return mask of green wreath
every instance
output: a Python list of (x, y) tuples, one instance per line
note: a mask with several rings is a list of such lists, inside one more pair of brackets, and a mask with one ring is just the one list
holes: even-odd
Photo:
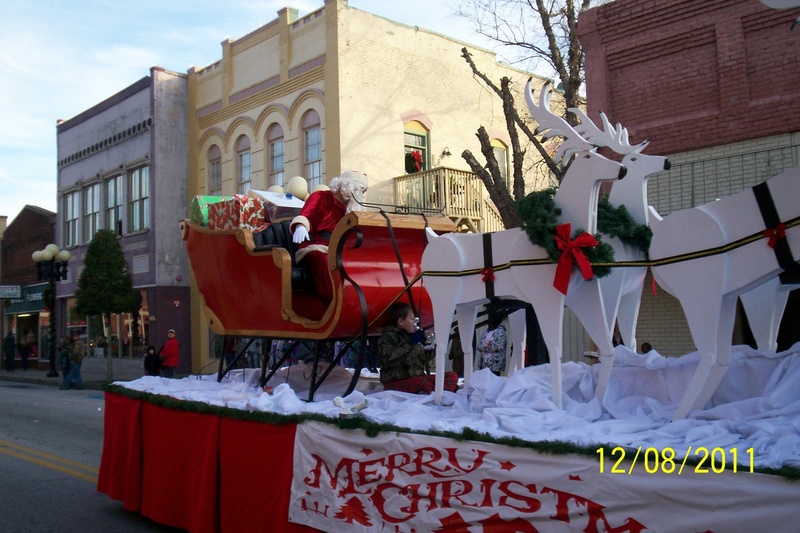
[(607, 198), (603, 197), (598, 204), (598, 231), (613, 237), (617, 237), (623, 242), (640, 250), (646, 253), (648, 252), (652, 236), (652, 230), (646, 225), (636, 223), (623, 204), (616, 209), (608, 202)]
[[(555, 239), (555, 228), (559, 223), (558, 219), (561, 214), (561, 210), (555, 206), (554, 198), (557, 189), (550, 188), (531, 193), (515, 203), (525, 231), (532, 243), (545, 249), (551, 261), (557, 262), (561, 252), (558, 248)], [(594, 266), (595, 263), (608, 263), (614, 261), (614, 250), (609, 244), (602, 241), (599, 235), (593, 235), (598, 242), (597, 246), (581, 249), (592, 265), (594, 277), (602, 278), (611, 272), (611, 267), (605, 266)], [(571, 237), (573, 239), (586, 232), (583, 228), (576, 228)]]

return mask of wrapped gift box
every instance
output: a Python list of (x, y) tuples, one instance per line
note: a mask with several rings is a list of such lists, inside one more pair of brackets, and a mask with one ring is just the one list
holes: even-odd
[(208, 204), (208, 228), (214, 230), (231, 230), (239, 228), (245, 228), (254, 231), (261, 231), (268, 225), (264, 217), (264, 203), (262, 199), (241, 195), (237, 195), (222, 201)]
[(189, 207), (189, 216), (192, 221), (207, 227), (208, 217), (208, 204), (219, 202), (230, 198), (225, 196), (219, 196), (197, 195), (191, 201)]
[(293, 218), (298, 215), (304, 204), (304, 201), (288, 193), (280, 193), (267, 191), (249, 190), (248, 196), (259, 199), (265, 204), (265, 218), (267, 222), (274, 222)]

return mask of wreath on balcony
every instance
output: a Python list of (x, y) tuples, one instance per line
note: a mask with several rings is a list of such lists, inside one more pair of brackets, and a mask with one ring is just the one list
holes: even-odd
[[(555, 188), (532, 192), (516, 203), (517, 210), (523, 223), (523, 227), (532, 243), (545, 249), (551, 261), (558, 262), (561, 253), (555, 237), (561, 211), (554, 205)], [(623, 205), (616, 209), (604, 198), (598, 203), (598, 229), (601, 233), (618, 238), (625, 243), (646, 252), (649, 248), (652, 232), (648, 226), (636, 223)], [(610, 244), (602, 242), (600, 235), (596, 233), (597, 246), (582, 249), (591, 264), (595, 276), (600, 278), (610, 274), (611, 266), (594, 266), (595, 263), (614, 262), (614, 252)], [(578, 227), (570, 238), (574, 240), (586, 231)]]
[(414, 150), (405, 154), (405, 171), (410, 174), (422, 171), (422, 153), (418, 150)]

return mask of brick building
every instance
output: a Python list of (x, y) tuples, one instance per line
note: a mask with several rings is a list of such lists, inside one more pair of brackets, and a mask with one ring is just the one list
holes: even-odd
[[(8, 225), (0, 238), (0, 285), (19, 285), (21, 289), (21, 298), (3, 300), (3, 336), (13, 330), (17, 336), (29, 331), (34, 333), (37, 339), (37, 353), (47, 346), (51, 313), (45, 306), (43, 296), (47, 283), (38, 281), (36, 267), (31, 255), (36, 251), (44, 249), (47, 245), (54, 242), (56, 214), (41, 207), (26, 205)], [(29, 363), (35, 367), (38, 357), (32, 356)], [(43, 368), (47, 366), (46, 358), (42, 358)]]
[[(800, 163), (800, 33), (791, 31), (792, 23), (800, 14), (798, 10), (771, 10), (757, 0), (618, 0), (581, 13), (578, 33), (586, 54), (586, 84), (589, 116), (597, 120), (600, 111), (628, 128), (633, 143), (652, 139), (645, 153), (669, 155), (673, 168), (649, 180), (648, 202), (661, 214), (706, 203), (754, 185)], [(695, 350), (680, 305), (660, 288), (655, 296), (645, 289), (637, 332), (639, 341), (649, 341), (664, 355), (679, 355)], [(798, 339), (800, 308), (798, 294), (791, 295), (779, 336), (779, 349), (785, 349)], [(751, 341), (743, 313), (739, 312), (733, 341), (739, 343)]]

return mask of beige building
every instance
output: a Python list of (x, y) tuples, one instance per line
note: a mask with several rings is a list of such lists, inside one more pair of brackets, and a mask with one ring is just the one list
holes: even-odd
[[(238, 39), (222, 42), (222, 59), (204, 68), (191, 68), (188, 73), (189, 113), (189, 195), (232, 194), (284, 184), (297, 174), (307, 179), (311, 188), (326, 183), (345, 169), (365, 171), (370, 180), (368, 202), (442, 209), (466, 229), (486, 231), (501, 229), (493, 208), (460, 154), (467, 148), (482, 159), (476, 132), (482, 124), (487, 130), (499, 160), (507, 162), (510, 142), (499, 98), (474, 77), (460, 50), (466, 46), (480, 69), (499, 84), (500, 77), (508, 76), (519, 94), (515, 101), (524, 106), (521, 91), (530, 74), (498, 63), (493, 53), (420, 28), (407, 26), (348, 6), (347, 0), (326, 0), (323, 7), (299, 19), (296, 9), (283, 8), (276, 19)], [(195, 351), (194, 371), (208, 364), (209, 336), (195, 291), (192, 322)], [(423, 173), (406, 174), (406, 153), (419, 151)], [(535, 172), (533, 161), (529, 162), (529, 190), (550, 184), (547, 177)]]

